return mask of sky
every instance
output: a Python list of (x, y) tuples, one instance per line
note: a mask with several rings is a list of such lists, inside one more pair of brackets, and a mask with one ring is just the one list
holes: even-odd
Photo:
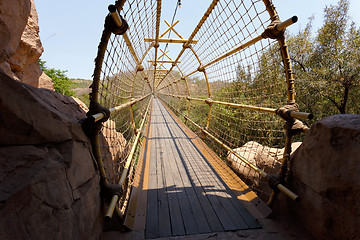
[[(35, 0), (35, 5), (38, 13), (40, 33), (40, 37), (44, 48), (44, 52), (41, 57), (49, 68), (61, 69), (67, 71), (66, 75), (71, 78), (79, 78), (91, 80), (94, 67), (94, 62), (104, 23), (104, 19), (108, 12), (107, 6), (114, 3), (114, 0), (65, 0), (59, 1), (39, 0)], [(272, 0), (281, 19), (285, 20), (295, 15), (299, 18), (298, 22), (287, 29), (291, 34), (295, 34), (301, 29), (305, 27), (311, 16), (315, 17), (313, 24), (315, 30), (322, 26), (323, 18), (323, 11), (326, 5), (335, 4), (339, 1), (337, 0)], [(191, 33), (208, 7), (211, 1), (207, 0), (181, 0), (182, 6), (177, 12), (175, 20), (180, 19), (182, 21), (174, 28), (186, 39)], [(170, 22), (175, 10), (177, 0), (162, 0), (162, 19), (167, 19)], [(360, 6), (360, 1), (356, 0), (350, 0), (350, 7), (349, 14), (353, 21), (360, 27), (360, 17), (358, 13)], [(166, 26), (162, 20), (160, 32), (164, 31)], [(177, 51), (170, 54), (170, 56), (177, 56)]]

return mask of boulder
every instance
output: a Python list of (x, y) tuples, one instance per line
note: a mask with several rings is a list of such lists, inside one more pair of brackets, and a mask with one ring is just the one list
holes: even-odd
[[(103, 163), (109, 180), (114, 183), (117, 183), (119, 179), (119, 172), (121, 172), (123, 168), (124, 163), (129, 152), (129, 145), (126, 139), (121, 133), (116, 130), (116, 123), (109, 118), (103, 125), (99, 134), (99, 137), (101, 149)], [(79, 105), (85, 112), (89, 111), (88, 107), (79, 99), (75, 97), (72, 97), (74, 101), (76, 101)]]
[[(280, 168), (283, 157), (284, 152), (284, 148), (273, 148), (266, 146), (264, 146), (254, 141), (250, 141), (241, 147), (234, 149), (235, 152), (254, 165), (261, 169), (265, 172), (269, 174), (274, 174), (278, 172)], [(266, 201), (269, 194), (271, 190), (268, 184), (265, 180), (261, 178), (260, 174), (255, 171), (242, 161), (235, 155), (229, 151), (227, 158), (229, 164), (241, 177), (245, 182), (258, 192), (259, 196), (261, 197)], [(291, 147), (292, 149), (292, 154), (301, 144), (301, 142), (294, 142)]]
[(1, 1), (0, 6), (0, 57), (0, 70), (9, 76), (15, 79), (29, 84), (36, 87), (46, 88), (54, 90), (53, 84), (50, 78), (45, 75), (40, 68), (38, 60), (42, 53), (43, 49), (40, 39), (39, 34), (38, 18), (34, 2), (33, 0), (15, 0), (13, 1)]
[[(290, 188), (301, 197), (301, 201), (295, 204), (291, 201), (288, 202), (292, 210), (292, 214), (296, 215), (311, 234), (317, 239), (358, 239), (360, 235), (360, 141), (360, 115), (354, 114), (335, 115), (325, 118), (315, 123), (311, 128), (300, 147), (294, 154), (290, 163), (291, 174), (289, 178)], [(283, 199), (283, 201), (288, 201), (288, 199)]]
[(0, 239), (98, 239), (102, 229), (102, 212), (99, 183), (100, 179), (96, 162), (91, 150), (91, 144), (82, 130), (79, 120), (86, 117), (85, 112), (73, 99), (47, 89), (39, 89), (12, 79), (0, 72), (0, 136)]
[(102, 129), (100, 133), (100, 145), (103, 146), (101, 150), (103, 155), (103, 160), (105, 168), (106, 166), (106, 171), (110, 179), (115, 183), (117, 183), (119, 179), (119, 172), (122, 172), (122, 170), (130, 149), (128, 143), (121, 133), (116, 131), (116, 123), (110, 119), (103, 123)]

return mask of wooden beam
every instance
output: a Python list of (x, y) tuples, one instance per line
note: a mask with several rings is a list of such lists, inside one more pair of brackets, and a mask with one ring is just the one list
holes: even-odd
[[(187, 43), (188, 41), (188, 39), (172, 39), (164, 38), (160, 38), (159, 37), (158, 42), (169, 43)], [(152, 42), (156, 40), (153, 38), (144, 38), (144, 41), (147, 42)], [(195, 44), (199, 41), (197, 40), (191, 40), (190, 43)]]
[[(157, 60), (156, 62), (161, 63), (174, 63), (174, 61), (166, 60)], [(155, 62), (154, 60), (148, 60), (148, 62)], [(180, 61), (176, 62), (178, 63), (182, 62)]]
[[(165, 72), (169, 71), (168, 70), (164, 69), (156, 69), (156, 71)], [(147, 71), (155, 71), (155, 69), (150, 69)]]

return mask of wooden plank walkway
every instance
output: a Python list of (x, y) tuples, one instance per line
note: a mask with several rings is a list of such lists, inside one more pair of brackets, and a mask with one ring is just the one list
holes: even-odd
[(226, 185), (189, 136), (179, 125), (159, 100), (155, 98), (153, 104), (151, 123), (148, 148), (150, 160), (148, 164), (148, 174), (147, 197), (145, 238), (154, 238), (197, 234), (202, 233), (228, 231), (244, 229), (259, 228), (260, 226), (244, 207), (232, 190)]

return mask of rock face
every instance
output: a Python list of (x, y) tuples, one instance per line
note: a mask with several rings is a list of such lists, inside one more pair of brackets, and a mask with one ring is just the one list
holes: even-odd
[[(278, 172), (280, 167), (284, 152), (284, 148), (281, 149), (277, 148), (272, 148), (265, 146), (253, 141), (246, 142), (246, 144), (239, 148), (234, 149), (234, 151), (251, 163), (264, 171), (269, 174), (274, 174)], [(233, 154), (229, 153), (227, 160), (230, 165), (242, 178), (245, 182), (256, 190), (258, 190), (258, 194), (266, 201), (268, 197), (260, 195), (259, 193), (270, 193), (271, 190), (268, 184), (265, 180), (261, 178), (259, 173), (252, 169)], [(293, 153), (301, 144), (301, 142), (293, 142), (291, 148)]]
[(97, 239), (102, 229), (101, 205), (98, 169), (91, 150), (91, 145), (77, 121), (85, 117), (85, 111), (71, 98), (46, 89), (39, 89), (12, 79), (0, 72), (0, 179), (0, 239)]
[[(116, 131), (116, 123), (109, 118), (103, 125), (99, 133), (99, 138), (101, 149), (102, 158), (105, 169), (108, 179), (111, 182), (117, 183), (119, 179), (119, 174), (122, 170), (127, 156), (129, 151), (129, 145), (127, 141), (121, 133)], [(85, 112), (89, 111), (88, 107), (79, 99), (75, 97), (72, 97), (76, 102)]]
[(291, 186), (290, 188), (301, 197), (301, 201), (295, 205), (291, 202), (288, 203), (306, 228), (318, 239), (359, 239), (360, 233), (360, 140), (360, 115), (349, 114), (347, 115), (337, 115), (325, 118), (314, 124), (300, 147), (293, 156), (291, 160), (291, 164), (292, 176), (289, 178)]
[(44, 50), (40, 41), (39, 33), (38, 18), (33, 0), (14, 0), (12, 1), (0, 1), (0, 70), (15, 79), (29, 84), (36, 87), (54, 89), (52, 81), (47, 75), (43, 73), (37, 61)]
[(116, 131), (116, 123), (110, 119), (103, 123), (102, 129), (100, 133), (100, 146), (106, 146), (101, 149), (103, 156), (102, 156), (107, 175), (108, 175), (109, 179), (117, 183), (120, 177), (118, 173), (122, 171), (127, 156), (129, 152), (129, 145), (128, 143), (121, 133)]

